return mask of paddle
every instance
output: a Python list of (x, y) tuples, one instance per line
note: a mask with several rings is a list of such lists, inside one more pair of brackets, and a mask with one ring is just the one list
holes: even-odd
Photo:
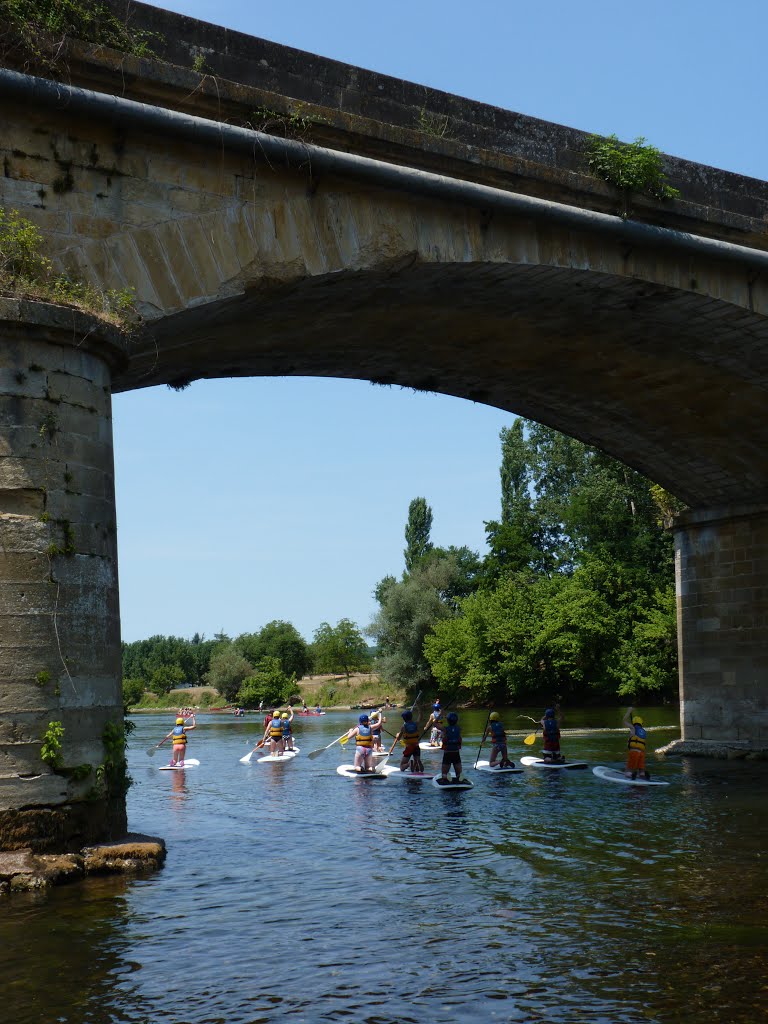
[(168, 738), (167, 736), (162, 740), (158, 744), (151, 747), (146, 750), (147, 755), (151, 757), (155, 754), (156, 750), (164, 743), (165, 743)]
[(240, 763), (249, 763), (252, 757), (256, 750), (264, 746), (264, 739), (262, 738), (256, 745), (248, 754), (243, 757), (239, 759)]
[(480, 744), (475, 761), (474, 766), (472, 766), (476, 768), (479, 760), (479, 756), (483, 746), (485, 740), (486, 734), (490, 721), (490, 716), (491, 712), (489, 712), (484, 729)]
[(349, 738), (347, 732), (336, 739), (326, 746), (315, 750), (308, 753), (308, 759), (314, 759), (326, 750), (337, 743), (341, 743)]
[[(374, 770), (377, 774), (382, 774), (383, 769), (392, 753), (395, 747), (397, 741), (396, 739), (392, 746), (386, 754), (375, 767)], [(421, 696), (422, 691), (419, 691), (415, 700), (411, 706), (410, 710), (413, 712)]]
[[(530, 746), (534, 744), (537, 735), (537, 731), (535, 731), (523, 739), (524, 744)], [(525, 715), (519, 715), (516, 717), (526, 719), (535, 723), (533, 724), (538, 724), (537, 720), (529, 716)]]

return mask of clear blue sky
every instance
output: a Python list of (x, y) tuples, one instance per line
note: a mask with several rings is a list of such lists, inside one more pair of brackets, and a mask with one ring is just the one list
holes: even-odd
[[(114, 413), (122, 631), (127, 642), (151, 635), (255, 631), (274, 618), (290, 620), (308, 640), (319, 623), (347, 617), (365, 627), (376, 608), (371, 591), (382, 575), (401, 573), (404, 527), (410, 499), (424, 495), (434, 511), (433, 542), (484, 549), (484, 522), (499, 512), (499, 432), (513, 417), (464, 401), (339, 380), (253, 379), (196, 382), (181, 394), (157, 387), (114, 397)], [(295, 0), (281, 4), (236, 0), (165, 0), (168, 9), (362, 67), (591, 132), (633, 139), (641, 134), (664, 152), (759, 178), (768, 178), (768, 156), (763, 107), (768, 8), (764, 0), (653, 0), (637, 6), (601, 0), (553, 0), (536, 6), (511, 0), (389, 0), (385, 5), (358, 0)]]

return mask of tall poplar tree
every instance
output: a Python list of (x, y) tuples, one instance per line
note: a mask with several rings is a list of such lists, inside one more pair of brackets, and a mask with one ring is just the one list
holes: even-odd
[(432, 510), (423, 497), (417, 497), (410, 502), (407, 523), (405, 529), (406, 546), (404, 553), (406, 570), (408, 574), (433, 548), (430, 538), (433, 516)]

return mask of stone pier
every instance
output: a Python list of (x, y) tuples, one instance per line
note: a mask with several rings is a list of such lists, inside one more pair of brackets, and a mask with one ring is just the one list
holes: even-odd
[(768, 507), (761, 505), (689, 511), (674, 521), (681, 711), (681, 739), (666, 752), (758, 756), (768, 754)]
[(0, 299), (0, 850), (30, 850), (36, 854), (76, 850), (126, 833), (125, 788), (110, 373), (127, 359), (126, 342), (120, 333), (73, 309), (22, 300)]

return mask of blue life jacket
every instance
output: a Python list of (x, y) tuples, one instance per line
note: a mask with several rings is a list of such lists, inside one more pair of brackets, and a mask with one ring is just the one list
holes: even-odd
[(459, 751), (461, 747), (461, 731), (456, 723), (451, 725), (447, 725), (443, 733), (443, 749), (452, 752)]
[(490, 724), (490, 729), (492, 737), (495, 742), (503, 742), (505, 739), (505, 732), (503, 724), (501, 721), (492, 721)]
[(546, 739), (557, 739), (559, 732), (559, 727), (555, 717), (543, 719), (543, 734)]

